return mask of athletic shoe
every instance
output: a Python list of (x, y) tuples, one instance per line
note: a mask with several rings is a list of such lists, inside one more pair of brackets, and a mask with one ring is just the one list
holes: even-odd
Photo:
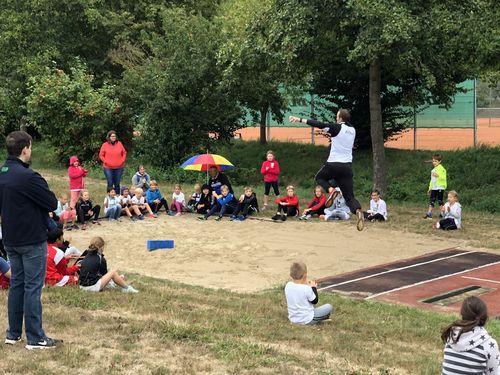
[(282, 215), (281, 218), (282, 221), (286, 221), (287, 220), (287, 216), (286, 215)]
[(155, 218), (158, 216), (153, 215), (155, 214), (151, 214), (150, 213), (149, 218)]
[(107, 283), (106, 288), (112, 289), (116, 288), (116, 283), (112, 280), (110, 280), (108, 284)]
[(203, 221), (207, 220), (208, 219), (204, 216), (200, 216), (199, 215), (198, 220)]
[(179, 211), (178, 214), (177, 212), (175, 216), (178, 217), (182, 215), (181, 211), (180, 213)]
[(80, 229), (78, 225), (77, 224), (73, 224), (72, 227), (73, 229), (78, 230)]
[(116, 219), (110, 217), (108, 220), (110, 222), (116, 221)]
[(423, 217), (424, 219), (431, 218), (432, 218), (432, 213), (426, 213)]
[(332, 206), (334, 201), (338, 194), (338, 192), (339, 191), (335, 190), (328, 196), (328, 198), (325, 204), (325, 207), (328, 208)]
[(93, 220), (92, 223), (97, 225), (101, 225), (101, 223), (97, 220)]
[(63, 229), (66, 231), (71, 231), (73, 229), (71, 225), (66, 225)]
[(243, 221), (247, 218), (243, 215), (239, 215), (237, 219), (240, 221)]
[(364, 228), (364, 216), (363, 212), (359, 209), (356, 211), (357, 219), (357, 229), (358, 231), (362, 231)]
[(144, 221), (145, 220), (144, 215), (143, 216), (142, 214), (138, 216), (138, 219), (142, 221)]
[(26, 345), (26, 349), (30, 350), (43, 349), (53, 349), (63, 343), (63, 340), (52, 339), (50, 338), (46, 338), (42, 341), (41, 341), (33, 343), (29, 343)]
[(222, 216), (217, 216), (215, 219), (215, 221), (221, 221), (222, 220)]
[(130, 285), (128, 287), (124, 288), (122, 288), (122, 292), (125, 293), (131, 293), (136, 294), (134, 293), (139, 293), (139, 291), (134, 288)]
[(133, 222), (136, 222), (138, 220), (136, 218), (132, 216), (131, 218), (130, 216), (130, 220)]
[(11, 345), (15, 345), (17, 343), (21, 341), (21, 337), (16, 338), (12, 338), (6, 337), (5, 342), (5, 344)]
[(229, 219), (231, 221), (238, 220), (238, 217), (235, 215), (231, 215)]
[(271, 219), (275, 221), (280, 221), (282, 220), (281, 215), (277, 214), (275, 215), (271, 218)]

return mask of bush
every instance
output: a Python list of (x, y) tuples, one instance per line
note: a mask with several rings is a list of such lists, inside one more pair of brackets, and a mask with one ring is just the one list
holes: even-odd
[(130, 126), (121, 112), (121, 106), (119, 102), (114, 96), (114, 87), (106, 85), (98, 89), (93, 88), (93, 76), (87, 73), (84, 64), (76, 62), (69, 75), (61, 69), (46, 69), (46, 73), (30, 80), (30, 94), (27, 100), (27, 105), (30, 121), (48, 143), (52, 145), (59, 160), (66, 160), (72, 155), (76, 155), (85, 160), (95, 159), (108, 131), (113, 128), (125, 142), (131, 133)]

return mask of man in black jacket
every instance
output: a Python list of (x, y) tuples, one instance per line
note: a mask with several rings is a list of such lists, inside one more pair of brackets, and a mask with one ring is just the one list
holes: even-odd
[(42, 327), (42, 312), (41, 295), (45, 276), (47, 252), (47, 237), (48, 213), (57, 209), (57, 198), (49, 189), (46, 181), (40, 175), (29, 168), (31, 157), (31, 137), (26, 132), (14, 131), (7, 136), (6, 141), (8, 156), (4, 165), (0, 167), (0, 214), (2, 218), (2, 226), (3, 242), (11, 263), (12, 276), (10, 285), (8, 301), (8, 314), (9, 326), (7, 330), (5, 343), (13, 345), (21, 340), (23, 319), (24, 317), (27, 342), (26, 349), (39, 349), (52, 348), (62, 341), (48, 338)]
[(234, 194), (231, 184), (227, 176), (223, 173), (218, 170), (216, 166), (210, 166), (209, 171), (210, 176), (209, 183), (213, 195), (221, 195), (221, 187), (224, 185), (228, 186), (229, 190), (229, 193)]

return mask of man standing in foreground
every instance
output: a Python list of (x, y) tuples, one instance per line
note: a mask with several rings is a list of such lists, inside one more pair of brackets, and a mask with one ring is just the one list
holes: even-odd
[(45, 276), (47, 252), (47, 228), (48, 212), (54, 211), (57, 207), (57, 198), (49, 189), (47, 182), (40, 175), (29, 168), (31, 153), (32, 140), (30, 135), (22, 131), (13, 131), (6, 138), (6, 145), (8, 156), (4, 165), (0, 167), (0, 213), (2, 220), (3, 241), (11, 264), (11, 277), (8, 301), (8, 314), (9, 326), (6, 332), (5, 343), (13, 345), (21, 341), (23, 319), (24, 317), (27, 342), (26, 349), (42, 349), (53, 348), (62, 341), (48, 338), (42, 327), (42, 310), (41, 295)]
[(325, 206), (330, 208), (336, 195), (335, 186), (331, 184), (333, 179), (340, 189), (346, 202), (352, 213), (357, 215), (357, 228), (360, 232), (364, 227), (364, 218), (360, 203), (356, 199), (354, 195), (352, 164), (352, 149), (354, 144), (356, 132), (350, 123), (350, 112), (346, 109), (340, 109), (337, 113), (337, 123), (333, 124), (319, 122), (319, 121), (291, 116), (289, 118), (289, 122), (301, 122), (320, 129), (325, 132), (330, 136), (331, 140), (329, 156), (326, 162), (318, 172), (315, 177), (317, 181), (329, 195)]

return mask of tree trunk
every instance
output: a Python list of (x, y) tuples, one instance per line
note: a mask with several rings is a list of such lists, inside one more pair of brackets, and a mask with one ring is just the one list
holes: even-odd
[(266, 130), (266, 122), (268, 110), (268, 109), (267, 105), (265, 108), (261, 108), (260, 113), (260, 144), (264, 145), (267, 144)]
[(387, 172), (385, 162), (385, 155), (383, 131), (381, 100), (381, 64), (378, 59), (370, 64), (369, 71), (369, 95), (370, 115), (371, 135), (373, 159), (373, 186), (380, 191), (381, 195), (386, 199), (387, 187)]

